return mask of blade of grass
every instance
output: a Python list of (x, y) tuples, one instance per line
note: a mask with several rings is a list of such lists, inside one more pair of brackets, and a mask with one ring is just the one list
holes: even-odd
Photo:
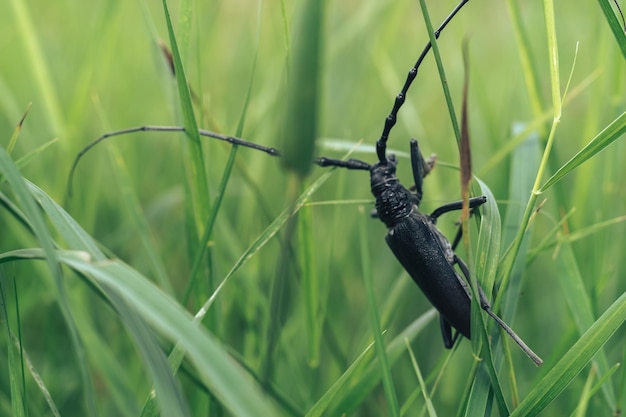
[(515, 410), (511, 413), (511, 417), (533, 417), (537, 415), (554, 399), (563, 391), (582, 370), (615, 332), (626, 320), (626, 293), (623, 293), (603, 314), (562, 357), (554, 366), (533, 388)]
[(336, 396), (341, 390), (350, 380), (350, 379), (360, 368), (362, 364), (370, 360), (374, 352), (372, 349), (375, 341), (367, 346), (364, 350), (354, 361), (350, 366), (333, 384), (312, 407), (307, 413), (305, 417), (318, 417), (322, 415)]
[(55, 83), (51, 74), (50, 66), (48, 65), (35, 29), (27, 3), (17, 0), (11, 0), (10, 3), (13, 9), (14, 16), (24, 44), (27, 58), (29, 63), (26, 67), (32, 69), (34, 77), (37, 87), (36, 91), (40, 92), (45, 108), (44, 116), (48, 124), (54, 135), (64, 136), (65, 124), (62, 109), (58, 95), (55, 89)]
[(425, 401), (427, 411), (430, 417), (436, 417), (437, 414), (429, 394), (428, 394), (424, 380), (416, 359), (408, 341), (405, 338), (405, 344), (408, 352), (416, 375)]
[(595, 377), (595, 368), (591, 367), (590, 371), (585, 383), (582, 391), (580, 395), (580, 399), (577, 407), (575, 417), (584, 417), (586, 414), (589, 401), (592, 384)]
[[(622, 27), (619, 22), (616, 15), (613, 10), (610, 0), (598, 0), (599, 5), (603, 12), (610, 29), (613, 34), (623, 56), (626, 60), (626, 27)], [(616, 1), (617, 7), (619, 7), (619, 5)]]
[(15, 196), (16, 200), (32, 227), (35, 235), (42, 248), (48, 268), (55, 284), (57, 301), (68, 329), (79, 367), (84, 391), (85, 411), (88, 416), (96, 416), (96, 405), (91, 376), (87, 362), (86, 352), (76, 326), (70, 306), (68, 294), (64, 284), (59, 262), (56, 255), (52, 238), (49, 233), (43, 218), (32, 195), (28, 191), (27, 186), (18, 169), (4, 149), (0, 146), (0, 171), (6, 178)]
[[(367, 367), (364, 372), (355, 372), (353, 379), (344, 385), (344, 389), (335, 394), (336, 398), (336, 403), (326, 415), (349, 415), (355, 411), (380, 383), (382, 376), (382, 372), (381, 367), (378, 363), (377, 357), (373, 357), (370, 363), (366, 363)], [(433, 320), (437, 317), (437, 313), (435, 309), (431, 309), (417, 318), (393, 339), (387, 346), (387, 357), (391, 366), (404, 354), (405, 350), (404, 339), (411, 341)]]
[(567, 162), (553, 175), (552, 175), (538, 191), (543, 192), (549, 188), (579, 166), (607, 147), (626, 133), (626, 110), (600, 132), (582, 149)]
[[(147, 330), (144, 322), (137, 319), (134, 308), (130, 307), (114, 293), (96, 283), (91, 283), (113, 306), (133, 337), (144, 359), (145, 364), (160, 394), (158, 398), (162, 403), (162, 412), (172, 415), (188, 415), (184, 401), (158, 343), (152, 334)], [(46, 194), (32, 183), (26, 183), (52, 222), (72, 249), (86, 251), (97, 261), (105, 261), (106, 257), (91, 238), (71, 217)]]
[[(531, 44), (528, 33), (523, 24), (518, 2), (514, 0), (507, 0), (506, 2), (511, 18), (513, 30), (516, 39), (517, 49), (519, 54), (522, 67), (522, 72), (526, 85), (525, 91), (529, 94), (530, 103), (533, 115), (536, 119), (540, 117), (544, 111), (543, 101), (540, 94), (539, 79), (534, 56), (531, 51)], [(545, 135), (542, 126), (538, 126), (541, 138)]]
[(472, 310), (472, 334), (481, 334), (482, 338), (472, 338), (472, 348), (476, 356), (484, 359), (481, 365), (488, 367), (483, 371), (479, 369), (476, 375), (476, 380), (486, 378), (486, 381), (476, 381), (467, 400), (466, 415), (476, 415), (479, 409), (484, 413), (487, 408), (491, 407), (489, 398), (495, 394), (496, 403), (502, 415), (508, 415), (508, 407), (504, 399), (500, 382), (495, 369), (494, 362), (495, 358), (490, 343), (497, 346), (488, 335), (484, 318), (478, 294), (479, 281), (488, 299), (494, 285), (499, 258), (501, 227), (500, 215), (495, 198), (487, 185), (479, 179), (476, 179), (481, 189), (481, 194), (487, 196), (487, 201), (482, 207), (483, 216), (481, 221), (475, 259), (475, 274), (470, 279), (473, 291)]
[[(18, 326), (18, 334), (16, 337), (12, 332), (6, 308), (6, 298), (5, 283), (7, 282), (3, 274), (3, 269), (0, 267), (0, 301), (2, 313), (0, 316), (5, 323), (5, 327), (7, 332), (7, 346), (9, 357), (9, 381), (11, 388), (11, 399), (13, 412), (12, 416), (28, 416), (25, 402), (21, 408), (18, 403), (25, 401), (26, 391), (25, 368), (26, 366), (33, 380), (38, 387), (49, 408), (50, 413), (55, 417), (61, 417), (61, 415), (40, 375), (36, 370), (34, 366), (22, 344), (21, 321), (19, 311), (19, 299), (15, 280), (13, 279), (16, 310), (16, 314)], [(16, 364), (22, 370), (16, 376)], [(19, 350), (19, 360), (14, 359)], [(17, 383), (16, 379), (22, 379)]]
[[(591, 397), (601, 389), (604, 384), (617, 370), (620, 366), (620, 363), (616, 363), (618, 364), (613, 365), (607, 374), (602, 377), (589, 391), (589, 392), (588, 396)], [(574, 417), (578, 409), (578, 406), (577, 409), (572, 412), (572, 417)]]
[(320, 71), (320, 62), (322, 54), (322, 31), (324, 23), (325, 0), (305, 0), (300, 7), (294, 37), (292, 59), (289, 73), (288, 88), (286, 101), (287, 109), (285, 116), (285, 127), (282, 137), (283, 162), (287, 169), (294, 172), (300, 177), (306, 176), (310, 172), (318, 129), (318, 105), (321, 90), (320, 85), (321, 76)]
[[(128, 329), (142, 355), (145, 365), (151, 376), (159, 395), (155, 397), (161, 406), (161, 411), (168, 415), (188, 415), (188, 411), (176, 382), (159, 345), (153, 334), (146, 327), (145, 322), (137, 318), (136, 310), (113, 292), (95, 282), (88, 283), (112, 305)], [(32, 183), (26, 182), (31, 191), (57, 230), (72, 250), (78, 250), (87, 252), (92, 260), (99, 262), (105, 262), (107, 258), (98, 247), (96, 242), (59, 206), (44, 192)]]
[(449, 113), (457, 144), (460, 145), (461, 138), (461, 134), (452, 98), (449, 89), (447, 80), (440, 53), (438, 48), (436, 36), (434, 30), (425, 1), (426, 0), (420, 0), (420, 4), (424, 20), (428, 33), (433, 52), (439, 73), (440, 78)]
[(305, 305), (305, 311), (306, 333), (308, 337), (308, 358), (309, 366), (316, 368), (319, 366), (321, 353), (320, 353), (322, 333), (322, 329), (324, 321), (321, 314), (323, 302), (321, 295), (321, 283), (318, 277), (315, 260), (315, 251), (313, 237), (313, 215), (312, 208), (307, 205), (300, 210), (298, 221), (299, 248), (303, 293)]
[[(7, 308), (5, 285), (6, 280), (2, 269), (0, 269), (0, 323), (4, 323), (4, 327), (6, 332), (7, 360), (7, 371), (9, 382), (12, 415), (15, 417), (25, 417), (27, 414), (25, 377), (24, 379), (23, 355), (16, 350), (12, 342), (13, 334)], [(17, 293), (14, 299), (18, 299)], [(19, 324), (19, 314), (18, 316), (18, 326)]]
[(170, 294), (174, 294), (174, 290), (162, 258), (159, 256), (157, 248), (157, 240), (154, 235), (136, 192), (132, 186), (132, 177), (128, 170), (125, 159), (119, 150), (118, 145), (114, 142), (107, 148), (111, 155), (114, 168), (112, 171), (118, 185), (119, 197), (119, 205), (125, 208), (130, 215), (131, 220), (144, 253), (147, 259), (147, 263), (150, 267), (151, 274), (163, 289)]
[[(225, 285), (244, 264), (269, 241), (271, 240), (291, 217), (296, 212), (306, 203), (311, 196), (330, 176), (332, 172), (327, 171), (306, 190), (296, 201), (293, 208), (289, 208), (285, 210), (268, 226), (242, 255), (220, 283), (215, 289), (213, 293), (205, 302), (194, 317), (194, 321), (198, 322), (202, 321)], [(185, 351), (181, 345), (177, 344), (170, 354), (168, 359), (172, 369), (177, 370), (180, 366), (185, 355)], [(155, 408), (153, 396), (149, 396), (146, 400), (142, 412), (142, 417), (155, 416), (158, 410)]]
[[(186, 304), (192, 289), (199, 279), (202, 262), (210, 248), (209, 242), (211, 238), (217, 216), (221, 207), (222, 203), (234, 164), (238, 148), (237, 144), (233, 144), (226, 164), (224, 169), (215, 201), (208, 217), (204, 228), (204, 232), (200, 240), (199, 249), (195, 255), (193, 264), (183, 298), (183, 304)], [(256, 45), (247, 91), (236, 132), (236, 137), (242, 137), (249, 104), (250, 102), (258, 58), (258, 48), (260, 40), (261, 15), (262, 9), (262, 2), (259, 2), (257, 17)], [(209, 288), (214, 289), (212, 273), (209, 278), (210, 279)]]
[(6, 149), (8, 154), (10, 155), (16, 143), (23, 126), (26, 117), (32, 105), (32, 102), (28, 104), (26, 109), (23, 114), (21, 119), (15, 129), (10, 139)]
[[(60, 261), (80, 274), (91, 278), (99, 285), (107, 289), (133, 307), (145, 321), (173, 342), (178, 342), (197, 368), (203, 381), (211, 388), (212, 392), (233, 415), (240, 416), (278, 415), (274, 407), (266, 398), (257, 384), (251, 382), (244, 370), (232, 360), (220, 343), (212, 337), (210, 333), (196, 323), (179, 304), (136, 271), (118, 260), (94, 261), (84, 252), (62, 251), (56, 253)], [(0, 264), (22, 259), (44, 259), (44, 252), (38, 249), (24, 249), (0, 254)]]
[[(512, 274), (514, 262), (519, 253), (523, 239), (526, 233), (530, 218), (533, 212), (544, 173), (547, 168), (549, 159), (561, 114), (560, 84), (558, 62), (558, 50), (554, 14), (554, 6), (552, 0), (544, 0), (544, 8), (548, 45), (551, 81), (552, 103), (552, 108), (553, 120), (534, 183), (522, 220), (517, 233), (510, 250), (508, 250), (503, 260), (502, 273), (503, 271), (502, 285), (506, 288)], [(494, 304), (498, 305), (501, 295), (499, 295)]]
[[(585, 286), (583, 278), (580, 272), (579, 262), (575, 255), (570, 243), (564, 241), (560, 246), (558, 261), (564, 273), (558, 274), (561, 284), (561, 294), (565, 299), (576, 324), (579, 334), (582, 335), (585, 330), (592, 326), (594, 319), (592, 301)], [(609, 371), (609, 364), (605, 351), (601, 350), (592, 360), (597, 367), (598, 374), (603, 378)], [(615, 409), (616, 400), (612, 384), (604, 384), (603, 389), (607, 403), (611, 409)]]
[(364, 206), (359, 206), (360, 232), (359, 236), (364, 284), (368, 300), (368, 308), (370, 315), (370, 323), (375, 342), (375, 346), (378, 360), (382, 376), (382, 380), (390, 415), (395, 417), (399, 416), (399, 406), (390, 368), (383, 337), (381, 333), (379, 316), (376, 299), (373, 286), (373, 278), (370, 261), (371, 257), (368, 251), (368, 245), (369, 239), (367, 235), (367, 226), (364, 211)]
[(168, 8), (167, 1), (163, 0), (162, 3), (167, 26), (179, 95), (180, 103), (187, 140), (186, 145), (187, 156), (184, 160), (190, 194), (191, 211), (193, 219), (193, 241), (197, 241), (204, 231), (204, 223), (209, 211), (208, 187), (201, 143), (189, 88)]

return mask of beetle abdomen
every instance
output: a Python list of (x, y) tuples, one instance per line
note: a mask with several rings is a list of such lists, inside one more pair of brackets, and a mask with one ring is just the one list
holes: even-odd
[(461, 279), (446, 256), (446, 249), (442, 247), (440, 242), (441, 236), (437, 236), (432, 230), (435, 226), (426, 216), (418, 212), (414, 212), (390, 228), (386, 237), (387, 243), (398, 260), (434, 306), (452, 326), (468, 339), (470, 338), (470, 299), (466, 290), (461, 283)]

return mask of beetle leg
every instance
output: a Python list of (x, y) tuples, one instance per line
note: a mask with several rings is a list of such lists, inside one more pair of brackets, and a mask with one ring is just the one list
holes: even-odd
[(418, 204), (422, 197), (423, 193), (422, 186), (423, 180), (434, 167), (436, 158), (434, 154), (430, 156), (428, 160), (425, 159), (419, 148), (417, 140), (411, 138), (410, 144), (410, 148), (412, 171), (415, 184), (415, 190)]
[(440, 321), (440, 327), (445, 348), (450, 349), (454, 346), (460, 334), (456, 329), (453, 337), (452, 332), (452, 326), (440, 313), (439, 317)]
[[(462, 209), (462, 201), (458, 201), (446, 204), (434, 210), (430, 215), (433, 222), (436, 222), (437, 218), (443, 214), (451, 211), (458, 210)], [(481, 196), (479, 197), (474, 197), (469, 199), (469, 208), (473, 209), (480, 206), (484, 204), (487, 200), (486, 196)]]
[[(490, 304), (482, 288), (478, 282), (479, 299), (481, 307), (491, 318), (495, 320), (500, 327), (511, 337), (531, 360), (537, 365), (539, 365), (543, 363), (542, 359), (530, 349), (516, 333), (498, 316), (492, 311)], [(469, 271), (467, 266), (455, 253), (454, 257), (454, 261), (459, 267), (467, 279), (469, 280)], [(464, 286), (467, 292), (467, 284), (464, 282)], [(461, 281), (463, 280), (459, 277), (458, 277)]]
[[(462, 228), (460, 224), (457, 231), (457, 232), (453, 241), (452, 242), (451, 247), (453, 251), (454, 251), (460, 242), (460, 241), (462, 237)], [(475, 208), (471, 208), (470, 213), (470, 218), (474, 213)]]

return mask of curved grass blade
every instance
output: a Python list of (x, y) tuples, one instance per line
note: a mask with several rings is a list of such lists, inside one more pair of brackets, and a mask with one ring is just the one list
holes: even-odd
[(373, 350), (374, 342), (367, 346), (364, 350), (355, 360), (350, 366), (335, 382), (324, 394), (307, 413), (305, 417), (318, 417), (322, 415), (328, 407), (331, 402), (336, 395), (350, 380), (351, 377), (359, 370), (363, 363), (366, 363), (373, 355)]
[(428, 412), (429, 417), (436, 417), (437, 415), (436, 411), (432, 402), (430, 395), (427, 391), (425, 383), (417, 361), (408, 341), (405, 338), (405, 344), (408, 352), (416, 375), (426, 404), (426, 408)]
[(97, 416), (96, 403), (91, 376), (83, 343), (78, 332), (63, 279), (59, 261), (56, 254), (53, 240), (48, 231), (43, 218), (32, 195), (28, 191), (26, 183), (19, 171), (4, 148), (0, 147), (0, 172), (4, 175), (14, 194), (17, 203), (28, 220), (33, 232), (41, 246), (46, 262), (56, 288), (58, 303), (69, 332), (73, 348), (77, 358), (77, 363), (80, 373), (84, 390), (85, 411), (88, 416)]
[(533, 417), (539, 414), (553, 399), (557, 397), (582, 370), (622, 324), (626, 321), (626, 293), (623, 293), (604, 313), (561, 358), (549, 372), (539, 381), (515, 410), (511, 413), (511, 417)]
[[(380, 383), (382, 376), (381, 366), (377, 363), (377, 358), (372, 358), (371, 363), (363, 362), (368, 367), (363, 373), (355, 372), (352, 380), (346, 384), (333, 395), (336, 397), (336, 404), (331, 407), (327, 415), (351, 415), (363, 402)], [(405, 352), (405, 339), (411, 341), (433, 320), (437, 318), (437, 312), (433, 307), (416, 319), (403, 330), (400, 334), (387, 344), (387, 356), (391, 367)]]
[(203, 233), (204, 223), (209, 211), (208, 187), (201, 143), (188, 84), (167, 5), (167, 1), (163, 0), (162, 3), (167, 26), (179, 95), (185, 130), (187, 138), (187, 153), (190, 159), (185, 158), (185, 165), (191, 197), (191, 211), (193, 219), (194, 235), (193, 241), (197, 241)]
[(22, 129), (22, 127), (26, 117), (27, 116), (32, 105), (32, 102), (27, 105), (26, 109), (23, 114), (11, 137), (7, 146), (6, 150), (9, 155), (11, 154), (14, 147), (17, 142), (17, 140)]
[[(217, 340), (212, 337), (210, 333), (196, 323), (176, 301), (164, 293), (145, 277), (119, 260), (96, 261), (91, 259), (86, 252), (60, 251), (56, 253), (60, 261), (80, 274), (89, 277), (127, 303), (132, 305), (144, 320), (170, 340), (179, 344), (197, 368), (203, 381), (211, 388), (212, 392), (234, 416), (270, 416), (279, 415), (257, 384), (251, 382), (245, 371), (235, 362)], [(44, 259), (44, 252), (39, 249), (28, 249), (0, 254), (0, 264), (21, 259)]]
[[(27, 414), (25, 377), (24, 372), (24, 355), (21, 349), (18, 350), (13, 342), (14, 337), (7, 309), (7, 294), (5, 290), (5, 282), (11, 282), (6, 280), (2, 269), (0, 269), (0, 323), (2, 323), (6, 333), (7, 361), (7, 368), (6, 373), (8, 376), (10, 391), (11, 409), (14, 417), (25, 417)], [(16, 307), (17, 315), (19, 316), (19, 308), (17, 304), (18, 297), (15, 293)], [(21, 343), (15, 338), (17, 346), (21, 348)], [(17, 325), (21, 325), (18, 316)], [(13, 280), (14, 286), (15, 290), (15, 283)]]
[[(145, 322), (138, 317), (135, 309), (116, 293), (92, 280), (90, 285), (111, 304), (126, 326), (144, 360), (145, 365), (150, 374), (159, 394), (157, 398), (160, 402), (162, 413), (169, 415), (189, 415), (184, 399), (181, 395), (178, 385), (157, 340), (147, 327)], [(97, 262), (105, 262), (107, 259), (103, 252), (99, 249), (96, 242), (59, 206), (44, 192), (35, 185), (26, 181), (28, 187), (48, 216), (50, 220), (70, 248), (88, 253), (90, 258)]]
[(539, 192), (543, 192), (560, 180), (576, 168), (604, 149), (616, 140), (626, 133), (626, 110), (599, 133), (582, 149), (559, 169), (553, 176), (549, 178), (539, 190)]
[[(623, 56), (626, 60), (626, 26), (621, 26), (613, 10), (609, 0), (597, 0), (605, 16), (607, 23), (613, 34)], [(614, 0), (623, 21), (624, 16), (619, 8), (619, 3)]]
[(367, 228), (363, 206), (359, 206), (359, 212), (360, 220), (359, 224), (360, 228), (360, 245), (364, 284), (368, 300), (368, 308), (370, 315), (370, 323), (375, 342), (375, 346), (378, 360), (381, 372), (383, 385), (390, 415), (395, 417), (399, 416), (399, 407), (397, 395), (391, 374), (391, 370), (387, 355), (384, 341), (380, 326), (380, 319), (374, 291), (373, 278), (370, 259), (371, 257), (368, 251), (368, 243)]

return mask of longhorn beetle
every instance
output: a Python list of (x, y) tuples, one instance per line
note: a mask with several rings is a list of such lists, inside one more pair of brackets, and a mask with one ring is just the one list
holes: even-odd
[[(462, 208), (462, 201), (450, 203), (439, 207), (430, 214), (421, 213), (418, 208), (423, 194), (423, 179), (434, 167), (434, 157), (425, 160), (415, 139), (410, 140), (410, 151), (415, 193), (401, 184), (395, 173), (398, 162), (393, 154), (387, 154), (386, 148), (389, 135), (396, 122), (398, 112), (404, 102), (409, 88), (416, 77), (419, 67), (431, 48), (430, 41), (423, 50), (415, 64), (410, 70), (402, 90), (396, 97), (392, 110), (386, 118), (382, 134), (376, 143), (377, 163), (371, 164), (357, 159), (341, 160), (324, 157), (317, 158), (313, 162), (322, 167), (337, 167), (352, 170), (366, 170), (370, 172), (371, 191), (375, 199), (376, 215), (388, 228), (386, 242), (402, 265), (440, 314), (440, 324), (445, 347), (451, 348), (460, 334), (470, 339), (471, 295), (469, 284), (470, 273), (466, 264), (453, 252), (461, 238), (460, 229), (452, 245), (436, 226), (437, 219), (443, 214)], [(484, 292), (479, 286), (479, 298), (481, 307), (519, 346), (536, 365), (542, 364), (542, 359), (532, 351), (510, 327), (492, 311)], [(166, 126), (142, 126), (107, 133), (93, 141), (77, 155), (70, 172), (70, 183), (79, 160), (89, 150), (108, 137), (141, 131), (184, 131), (184, 127)], [(273, 156), (280, 156), (280, 152), (274, 148), (266, 147), (237, 138), (200, 130), (201, 135), (262, 151)], [(451, 20), (469, 0), (462, 0), (435, 32), (436, 39)], [(469, 198), (469, 209), (476, 210), (487, 201), (485, 196)], [(458, 332), (452, 336), (452, 328)], [(459, 268), (463, 277), (454, 268)]]

